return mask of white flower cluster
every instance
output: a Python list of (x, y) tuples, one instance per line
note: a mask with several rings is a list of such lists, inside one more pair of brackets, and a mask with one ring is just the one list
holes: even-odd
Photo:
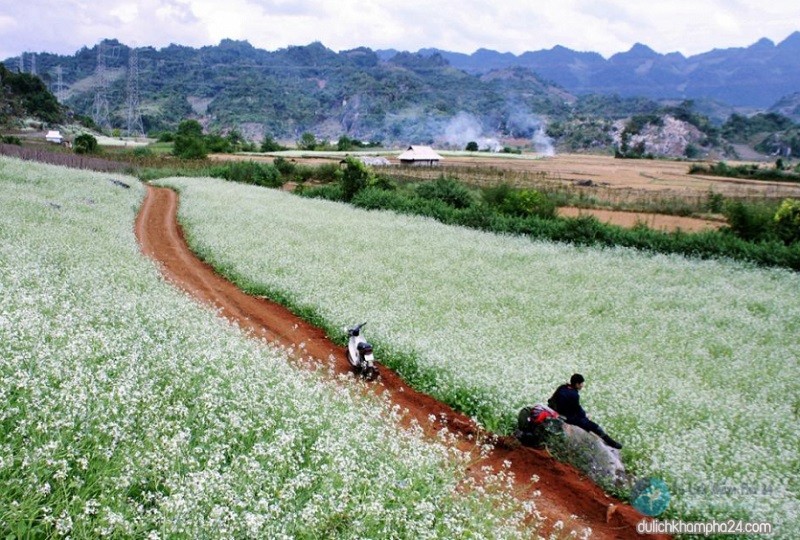
[(289, 365), (283, 352), (249, 338), (163, 281), (154, 264), (139, 253), (132, 226), (145, 189), (132, 177), (115, 184), (109, 176), (0, 158), (0, 505), (0, 537), (293, 538), (461, 538), (461, 530), (485, 538), (527, 538), (532, 534), (526, 520), (536, 511), (514, 500), (505, 490), (465, 490), (465, 465), (472, 457), (423, 439), (420, 431), (397, 429), (398, 413), (381, 399), (365, 397), (357, 387), (339, 385)]
[(796, 429), (800, 407), (800, 275), (785, 270), (761, 269), (728, 261), (697, 261), (678, 256), (650, 255), (627, 249), (585, 248), (484, 233), (388, 212), (368, 212), (337, 203), (299, 198), (283, 192), (205, 179), (171, 179), (166, 182), (182, 191), (180, 216), (194, 250), (248, 289), (273, 294), (320, 316), (331, 329), (356, 321), (369, 320), (369, 335), (378, 355), (415, 359), (420, 388), (457, 405), (492, 429), (503, 429), (522, 406), (546, 400), (557, 385), (577, 371), (587, 376), (583, 405), (612, 436), (624, 442), (623, 459), (636, 474), (663, 477), (673, 490), (673, 508), (679, 515), (712, 518), (742, 517), (770, 521), (787, 536), (800, 535), (800, 430)]

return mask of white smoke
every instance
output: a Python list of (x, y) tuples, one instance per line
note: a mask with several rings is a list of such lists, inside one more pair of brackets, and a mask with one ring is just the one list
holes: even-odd
[(455, 149), (463, 150), (469, 142), (477, 142), (479, 150), (487, 150), (495, 152), (499, 152), (503, 148), (498, 139), (494, 137), (486, 136), (480, 121), (474, 116), (468, 113), (462, 111), (452, 118), (445, 127), (443, 137), (446, 144)]
[(535, 151), (546, 156), (555, 156), (555, 148), (551, 138), (546, 133), (544, 127), (540, 127), (534, 132), (532, 140)]
[[(472, 114), (462, 111), (455, 116), (445, 125), (442, 137), (444, 144), (452, 149), (463, 150), (469, 142), (476, 142), (480, 151), (501, 152), (504, 147), (497, 136), (487, 134), (480, 120)], [(548, 156), (556, 155), (552, 140), (546, 133), (546, 125), (538, 116), (525, 112), (515, 111), (509, 113), (505, 125), (505, 129), (512, 138), (520, 138), (529, 139), (536, 153)]]
[(555, 149), (552, 140), (546, 133), (546, 125), (539, 117), (533, 114), (524, 112), (517, 111), (509, 114), (507, 122), (507, 128), (511, 135), (515, 137), (529, 138), (536, 152), (547, 156), (551, 156), (555, 155)]

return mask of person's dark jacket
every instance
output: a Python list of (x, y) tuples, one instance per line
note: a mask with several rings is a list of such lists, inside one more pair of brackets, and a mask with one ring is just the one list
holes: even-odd
[(548, 405), (555, 410), (561, 415), (567, 417), (567, 421), (570, 423), (586, 418), (586, 414), (579, 402), (580, 399), (578, 390), (567, 384), (563, 384), (556, 389), (553, 395), (548, 401)]

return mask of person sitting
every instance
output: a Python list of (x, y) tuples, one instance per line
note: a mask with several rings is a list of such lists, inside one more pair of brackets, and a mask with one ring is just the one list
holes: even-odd
[(621, 449), (622, 445), (607, 435), (599, 425), (591, 421), (580, 404), (579, 391), (583, 388), (585, 380), (581, 374), (576, 373), (571, 376), (569, 384), (563, 384), (558, 387), (552, 396), (548, 401), (549, 406), (565, 418), (566, 423), (577, 426), (589, 432), (595, 433), (603, 440), (606, 445), (616, 449)]

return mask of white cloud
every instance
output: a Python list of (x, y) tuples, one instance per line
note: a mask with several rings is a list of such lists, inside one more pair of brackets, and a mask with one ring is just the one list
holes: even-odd
[(688, 55), (723, 47), (748, 46), (764, 36), (778, 42), (800, 27), (800, 4), (795, 0), (778, 0), (768, 3), (745, 0), (672, 0), (668, 2), (634, 2), (618, 0), (539, 2), (512, 0), (490, 4), (477, 0), (409, 1), (317, 0), (143, 0), (106, 0), (101, 4), (80, 0), (39, 0), (27, 3), (0, 0), (4, 4), (0, 22), (0, 58), (14, 57), (25, 51), (71, 54), (83, 46), (91, 47), (103, 38), (116, 38), (124, 43), (162, 47), (173, 43), (191, 46), (214, 45), (224, 38), (247, 40), (255, 46), (270, 50), (319, 41), (336, 51), (361, 46), (407, 50), (432, 47), (469, 53), (483, 47), (516, 54), (561, 45), (578, 50), (599, 52), (605, 56), (627, 50), (638, 41), (662, 53), (678, 51)]

